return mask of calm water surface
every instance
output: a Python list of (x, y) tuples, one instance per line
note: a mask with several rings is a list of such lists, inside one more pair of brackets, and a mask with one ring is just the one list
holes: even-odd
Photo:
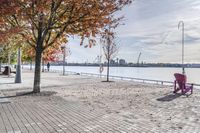
[[(116, 76), (120, 76), (137, 78), (141, 78), (157, 80), (172, 81), (174, 81), (174, 77), (173, 74), (176, 73), (180, 73), (182, 72), (182, 68), (172, 68), (154, 67), (110, 67), (110, 75)], [(185, 71), (186, 71), (187, 79), (188, 82), (193, 83), (200, 84), (200, 68), (186, 68)], [(82, 72), (89, 73), (99, 74), (99, 67), (93, 67), (75, 66), (66, 66), (65, 69), (66, 71), (70, 71), (80, 73)], [(51, 66), (50, 70), (51, 69), (58, 70), (62, 70), (62, 66)], [(106, 74), (106, 67), (104, 67), (104, 69), (103, 74)]]

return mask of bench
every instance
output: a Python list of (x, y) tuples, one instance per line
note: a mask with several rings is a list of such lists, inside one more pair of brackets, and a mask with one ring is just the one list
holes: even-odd
[(11, 68), (8, 66), (3, 67), (5, 68), (3, 72), (1, 73), (4, 75), (9, 75), (9, 73), (13, 73), (16, 74), (16, 72), (15, 71), (11, 71)]

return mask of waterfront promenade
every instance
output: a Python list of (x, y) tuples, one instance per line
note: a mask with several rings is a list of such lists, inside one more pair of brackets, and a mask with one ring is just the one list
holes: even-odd
[(78, 75), (71, 75), (63, 76), (58, 73), (42, 73), (42, 88), (40, 94), (26, 94), (32, 90), (33, 80), (33, 72), (25, 70), (22, 75), (23, 79), (23, 84), (14, 84), (14, 75), (10, 77), (0, 75), (0, 133), (18, 133), (22, 132), (27, 133), (54, 133), (56, 132), (67, 133), (145, 133), (196, 133), (200, 132), (200, 92), (198, 89), (194, 89), (194, 94), (188, 97), (179, 95), (172, 95), (173, 86), (165, 86), (132, 82), (124, 81), (106, 82), (102, 82), (104, 79), (89, 77)]

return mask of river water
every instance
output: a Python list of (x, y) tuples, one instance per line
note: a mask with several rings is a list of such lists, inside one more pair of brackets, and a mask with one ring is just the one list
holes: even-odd
[[(174, 73), (180, 73), (182, 72), (182, 68), (175, 68), (157, 67), (110, 67), (110, 75), (117, 76), (128, 77), (137, 78), (150, 79), (155, 80), (174, 81)], [(82, 72), (87, 73), (99, 74), (99, 67), (78, 66), (66, 66), (65, 69), (66, 71), (70, 71), (80, 73)], [(192, 83), (200, 84), (200, 68), (185, 68), (185, 70), (187, 77), (187, 82)], [(50, 69), (53, 70), (58, 70), (62, 71), (64, 67), (60, 66), (51, 66)], [(106, 68), (105, 66), (103, 73), (104, 74), (106, 74)], [(45, 67), (46, 69), (46, 66)]]

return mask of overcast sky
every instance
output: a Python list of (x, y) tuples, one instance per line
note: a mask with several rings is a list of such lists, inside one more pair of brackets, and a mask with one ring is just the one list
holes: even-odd
[[(152, 62), (156, 63), (158, 62), (181, 63), (181, 48), (182, 50), (181, 37), (182, 31), (178, 27), (179, 20), (183, 20), (185, 25), (185, 62), (190, 63), (200, 63), (200, 0), (135, 0), (133, 4), (123, 9), (123, 10), (117, 14), (126, 16), (123, 22), (126, 24), (117, 28), (118, 41), (120, 45), (120, 49), (117, 57), (125, 59), (129, 62), (133, 62), (135, 63), (140, 52), (142, 53), (141, 57), (141, 61), (148, 62)], [(68, 58), (68, 62), (93, 62), (99, 53), (99, 45), (92, 48), (88, 48), (80, 47), (80, 43), (79, 40), (71, 38), (68, 44), (71, 50), (71, 54)]]

